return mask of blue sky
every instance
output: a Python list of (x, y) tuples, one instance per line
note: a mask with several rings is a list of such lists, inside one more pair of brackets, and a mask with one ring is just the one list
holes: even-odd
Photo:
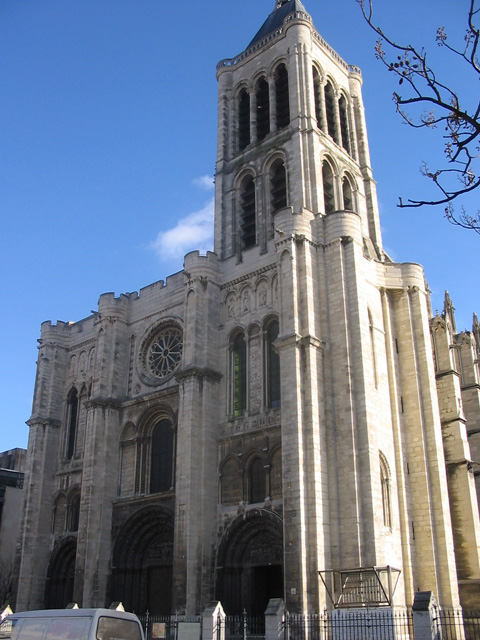
[[(40, 325), (43, 320), (75, 321), (89, 315), (103, 292), (123, 293), (137, 290), (182, 268), (184, 252), (212, 247), (212, 184), (216, 152), (217, 85), (215, 75), (216, 62), (242, 52), (273, 8), (275, 0), (178, 0), (175, 4), (162, 0), (0, 0), (0, 193), (2, 306), (0, 316), (3, 356), (0, 371), (0, 450), (26, 446)], [(355, 0), (304, 0), (319, 32), (347, 62), (363, 68), (364, 96), (373, 170), (377, 185), (385, 248), (396, 261), (422, 263), (432, 292), (433, 308), (442, 308), (445, 288), (449, 290), (457, 311), (457, 329), (471, 328), (473, 310), (480, 314), (478, 262), (479, 236), (451, 226), (443, 219), (441, 210), (398, 210), (398, 197), (426, 196), (428, 185), (419, 172), (420, 162), (442, 156), (438, 133), (411, 131), (396, 114), (390, 95), (398, 86), (374, 56), (375, 36), (364, 22)], [(381, 26), (400, 40), (426, 45), (446, 80), (454, 83), (466, 100), (478, 99), (478, 79), (471, 79), (461, 65), (452, 65), (451, 55), (435, 46), (436, 27), (445, 26), (450, 37), (462, 39), (467, 0), (375, 0)]]

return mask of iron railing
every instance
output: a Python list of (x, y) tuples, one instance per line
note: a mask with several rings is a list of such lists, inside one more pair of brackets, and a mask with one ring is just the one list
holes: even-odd
[(190, 637), (195, 636), (198, 640), (202, 640), (202, 616), (193, 616), (189, 617), (177, 614), (170, 616), (158, 616), (150, 615), (148, 610), (146, 614), (138, 616), (144, 630), (145, 640), (177, 640), (181, 636), (185, 636), (182, 632), (182, 627), (187, 628), (192, 628), (193, 633), (187, 635)]

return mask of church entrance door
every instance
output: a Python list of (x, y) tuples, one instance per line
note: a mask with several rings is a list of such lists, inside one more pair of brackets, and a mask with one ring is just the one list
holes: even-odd
[(255, 509), (233, 521), (225, 533), (219, 548), (217, 570), (217, 596), (228, 615), (240, 615), (245, 609), (249, 615), (263, 616), (269, 600), (273, 598), (284, 598), (283, 561), (283, 523), (281, 518), (271, 511)]

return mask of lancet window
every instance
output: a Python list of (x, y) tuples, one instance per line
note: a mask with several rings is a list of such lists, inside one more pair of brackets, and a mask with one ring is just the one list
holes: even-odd
[(270, 131), (270, 110), (269, 89), (269, 85), (265, 78), (258, 79), (256, 86), (256, 99), (257, 121), (257, 139), (259, 142), (263, 140)]
[(274, 213), (287, 206), (287, 182), (285, 166), (283, 160), (280, 159), (275, 161), (270, 170), (270, 190), (271, 212)]
[(329, 136), (333, 138), (335, 142), (339, 143), (338, 142), (335, 117), (335, 97), (334, 90), (330, 82), (331, 81), (327, 81), (324, 88), (325, 106), (326, 110), (327, 128)]
[(347, 104), (344, 96), (342, 95), (339, 100), (339, 109), (341, 141), (342, 146), (350, 155), (349, 131), (348, 127), (347, 110)]
[(78, 411), (79, 405), (77, 388), (73, 387), (70, 392), (67, 399), (67, 422), (66, 445), (66, 458), (69, 460), (73, 458), (75, 452), (75, 448), (78, 420)]
[(247, 406), (247, 351), (245, 337), (244, 333), (238, 333), (235, 337), (231, 349), (231, 369), (232, 391), (232, 412), (235, 417), (240, 417), (245, 413)]
[(258, 457), (254, 457), (248, 467), (248, 498), (250, 503), (255, 503), (264, 502), (266, 495), (266, 486), (265, 467), (263, 461)]
[(389, 468), (386, 460), (383, 454), (380, 453), (379, 461), (380, 467), (380, 476), (382, 500), (383, 519), (383, 523), (385, 527), (391, 528), (392, 524), (391, 505), (391, 482)]
[(344, 210), (353, 211), (354, 209), (353, 193), (350, 180), (345, 176), (342, 182), (343, 206)]
[(317, 69), (313, 66), (313, 84), (314, 90), (315, 110), (315, 114), (318, 128), (322, 129), (322, 97), (321, 93), (323, 90), (321, 82), (320, 76)]
[(255, 183), (252, 176), (247, 176), (242, 183), (240, 195), (240, 199), (241, 219), (240, 223), (241, 229), (241, 237), (242, 249), (246, 249), (256, 244), (256, 204)]
[(286, 66), (280, 63), (275, 72), (276, 111), (277, 128), (280, 129), (286, 127), (290, 122), (289, 90), (288, 77), (288, 72)]
[(335, 211), (334, 176), (330, 165), (327, 161), (323, 163), (322, 172), (323, 187), (324, 197), (324, 210), (325, 214), (329, 214)]
[(248, 92), (246, 89), (242, 89), (239, 94), (238, 99), (238, 137), (239, 151), (244, 150), (250, 143), (250, 97)]
[(173, 486), (173, 467), (174, 437), (173, 426), (169, 419), (162, 419), (157, 423), (153, 429), (151, 439), (151, 459), (150, 482), (150, 493), (155, 493), (170, 490)]

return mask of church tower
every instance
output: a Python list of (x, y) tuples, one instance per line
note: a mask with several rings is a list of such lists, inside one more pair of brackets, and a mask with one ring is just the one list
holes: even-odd
[(326, 607), (411, 606), (416, 591), (432, 591), (442, 606), (478, 603), (480, 523), (469, 438), (478, 453), (479, 393), (479, 328), (457, 337), (451, 300), (441, 317), (432, 318), (428, 288), (421, 265), (394, 263), (383, 250), (375, 186), (371, 169), (359, 69), (349, 65), (321, 38), (301, 0), (280, 0), (243, 53), (218, 63), (218, 140), (215, 185), (215, 251), (186, 254), (183, 271), (128, 295), (102, 294), (95, 313), (76, 323), (43, 323), (30, 428), (23, 530), (18, 557), (18, 609), (61, 607), (75, 600), (81, 606), (106, 606), (116, 600), (140, 614), (199, 613), (215, 598), (229, 614), (263, 615), (270, 598), (282, 598), (290, 612), (318, 612)]

